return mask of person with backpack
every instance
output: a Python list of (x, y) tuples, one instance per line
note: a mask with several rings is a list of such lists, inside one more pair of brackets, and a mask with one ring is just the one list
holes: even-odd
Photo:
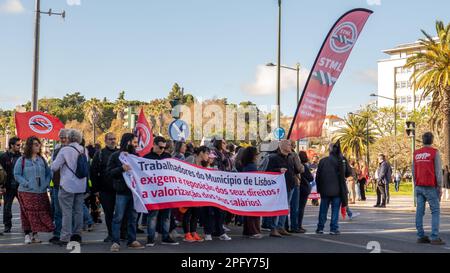
[(51, 178), (51, 171), (41, 153), (41, 143), (39, 139), (35, 137), (31, 137), (27, 139), (24, 150), (24, 155), (17, 160), (14, 169), (14, 177), (19, 184), (18, 191), (18, 199), (19, 199), (22, 228), (25, 234), (25, 244), (37, 243), (41, 243), (38, 237), (38, 232), (52, 232), (54, 228), (49, 199), (47, 192)]
[[(116, 136), (112, 133), (107, 133), (105, 136), (105, 141), (106, 147), (95, 153), (93, 158), (90, 171), (92, 175), (90, 175), (93, 187), (93, 192), (99, 195), (100, 202), (104, 211), (105, 219), (108, 235), (104, 240), (104, 242), (112, 242), (112, 222), (114, 211), (116, 197), (116, 193), (113, 186), (112, 179), (108, 179), (107, 169), (107, 165), (110, 158), (112, 154), (118, 151), (116, 144)], [(122, 236), (123, 238), (126, 236)]]
[(78, 131), (72, 129), (68, 131), (68, 140), (69, 144), (61, 148), (55, 160), (51, 165), (51, 170), (54, 172), (60, 170), (61, 176), (59, 193), (58, 194), (59, 203), (62, 213), (62, 223), (61, 236), (58, 245), (65, 245), (70, 241), (82, 242), (81, 233), (83, 226), (83, 211), (84, 195), (86, 191), (88, 175), (89, 175), (88, 157), (86, 149), (79, 144), (82, 142), (82, 134)]
[(4, 184), (1, 189), (3, 193), (4, 204), (3, 209), (3, 215), (4, 233), (10, 233), (12, 226), (12, 205), (15, 198), (18, 198), (18, 182), (15, 180), (13, 172), (14, 168), (16, 162), (22, 155), (20, 151), (22, 144), (20, 139), (16, 137), (12, 137), (8, 142), (9, 150), (0, 157), (0, 164), (6, 173), (6, 179)]
[[(424, 147), (415, 151), (414, 153), (413, 166), (413, 179), (415, 186), (415, 195), (417, 200), (416, 219), (416, 226), (418, 238), (417, 243), (429, 243), (433, 245), (444, 245), (445, 243), (439, 236), (440, 208), (440, 201), (442, 196), (443, 176), (441, 158), (438, 150), (432, 147), (434, 137), (432, 133), (428, 132), (422, 136)], [(432, 218), (431, 225), (432, 229), (431, 238), (425, 235), (423, 227), (423, 219), (425, 212), (426, 202), (428, 202), (431, 210)]]
[[(52, 182), (50, 185), (50, 189), (51, 205), (53, 218), (53, 222), (55, 226), (53, 233), (53, 237), (48, 241), (51, 243), (58, 243), (60, 238), (61, 231), (62, 225), (62, 214), (58, 198), (60, 183), (61, 173), (60, 175), (60, 170), (55, 171), (57, 172), (53, 172)], [(52, 163), (55, 159), (62, 147), (66, 146), (68, 143), (67, 137), (68, 129), (61, 129), (59, 133), (60, 144), (57, 145), (51, 157)]]

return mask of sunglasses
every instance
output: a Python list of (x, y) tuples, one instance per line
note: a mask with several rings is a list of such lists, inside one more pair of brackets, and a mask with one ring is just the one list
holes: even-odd
[(40, 145), (41, 147), (41, 144), (36, 142), (32, 144), (34, 145), (33, 146), (39, 147)]
[(19, 147), (21, 146), (21, 144), (17, 144), (14, 146)]
[(164, 146), (157, 146), (161, 149), (166, 149), (166, 147)]
[(109, 138), (106, 140), (111, 141), (115, 141), (117, 139), (115, 138)]

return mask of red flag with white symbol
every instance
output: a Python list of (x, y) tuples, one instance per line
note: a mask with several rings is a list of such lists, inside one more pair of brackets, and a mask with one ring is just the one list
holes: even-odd
[(153, 146), (153, 138), (152, 129), (147, 120), (144, 113), (143, 109), (142, 107), (134, 130), (135, 135), (138, 137), (138, 146), (136, 150), (139, 156), (143, 157), (144, 156), (150, 152)]
[(56, 117), (42, 112), (26, 112), (22, 113), (16, 112), (15, 115), (15, 120), (17, 135), (20, 139), (27, 139), (28, 137), (35, 136), (39, 138), (55, 140), (59, 140), (59, 131), (64, 128), (64, 124)]

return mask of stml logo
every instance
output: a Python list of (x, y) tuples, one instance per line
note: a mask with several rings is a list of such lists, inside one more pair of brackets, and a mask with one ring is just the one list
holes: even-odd
[(417, 154), (415, 157), (416, 160), (426, 160), (430, 158), (431, 156), (431, 154), (429, 153), (420, 153), (422, 154)]

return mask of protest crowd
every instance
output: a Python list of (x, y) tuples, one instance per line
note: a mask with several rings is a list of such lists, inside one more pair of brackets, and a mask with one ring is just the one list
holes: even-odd
[[(352, 219), (359, 216), (348, 207), (357, 201), (366, 202), (365, 187), (371, 178), (367, 166), (362, 162), (349, 161), (343, 156), (339, 142), (330, 144), (328, 156), (320, 159), (317, 155), (310, 159), (305, 151), (295, 152), (295, 142), (288, 140), (278, 141), (278, 149), (269, 153), (261, 153), (257, 147), (240, 147), (220, 139), (215, 139), (210, 143), (196, 147), (191, 143), (170, 141), (160, 136), (154, 136), (152, 150), (143, 157), (154, 161), (174, 158), (200, 167), (228, 172), (256, 172), (260, 171), (284, 174), (289, 208), (288, 214), (274, 217), (244, 216), (236, 215), (215, 206), (170, 208), (139, 213), (134, 209), (133, 194), (122, 175), (131, 169), (119, 159), (122, 153), (137, 155), (138, 137), (130, 132), (118, 137), (113, 133), (106, 134), (104, 148), (85, 147), (81, 132), (73, 129), (62, 129), (59, 133), (59, 142), (49, 159), (42, 154), (42, 141), (34, 136), (23, 140), (14, 137), (9, 140), (9, 150), (0, 156), (1, 174), (0, 179), (4, 203), (3, 214), (4, 234), (12, 232), (12, 205), (15, 199), (19, 201), (21, 224), (25, 244), (40, 243), (39, 233), (53, 233), (50, 243), (62, 246), (73, 240), (82, 244), (82, 233), (92, 231), (99, 223), (107, 226), (104, 242), (110, 244), (111, 252), (118, 252), (124, 246), (134, 250), (155, 246), (156, 242), (167, 245), (178, 245), (181, 241), (192, 243), (217, 240), (229, 241), (233, 239), (227, 234), (230, 223), (242, 227), (242, 236), (254, 239), (264, 238), (262, 231), (268, 231), (271, 238), (279, 238), (308, 232), (302, 225), (306, 206), (311, 199), (311, 205), (320, 206), (316, 233), (323, 235), (329, 210), (331, 206), (330, 235), (340, 235), (339, 218), (342, 214)], [(439, 153), (432, 147), (433, 136), (428, 133), (423, 136), (426, 151), (432, 154), (432, 162), (421, 160), (414, 162), (414, 170), (418, 203), (417, 216), (418, 243), (445, 244), (439, 237), (439, 200), (443, 179), (441, 169)], [(389, 204), (389, 184), (392, 179), (392, 168), (381, 153), (378, 157), (379, 166), (375, 173), (377, 200), (375, 207), (384, 208)], [(425, 212), (425, 201), (431, 205), (433, 228), (431, 238), (425, 236), (422, 220)], [(139, 242), (136, 235), (146, 233), (147, 242)], [(182, 227), (183, 234), (177, 233), (177, 227)]]

